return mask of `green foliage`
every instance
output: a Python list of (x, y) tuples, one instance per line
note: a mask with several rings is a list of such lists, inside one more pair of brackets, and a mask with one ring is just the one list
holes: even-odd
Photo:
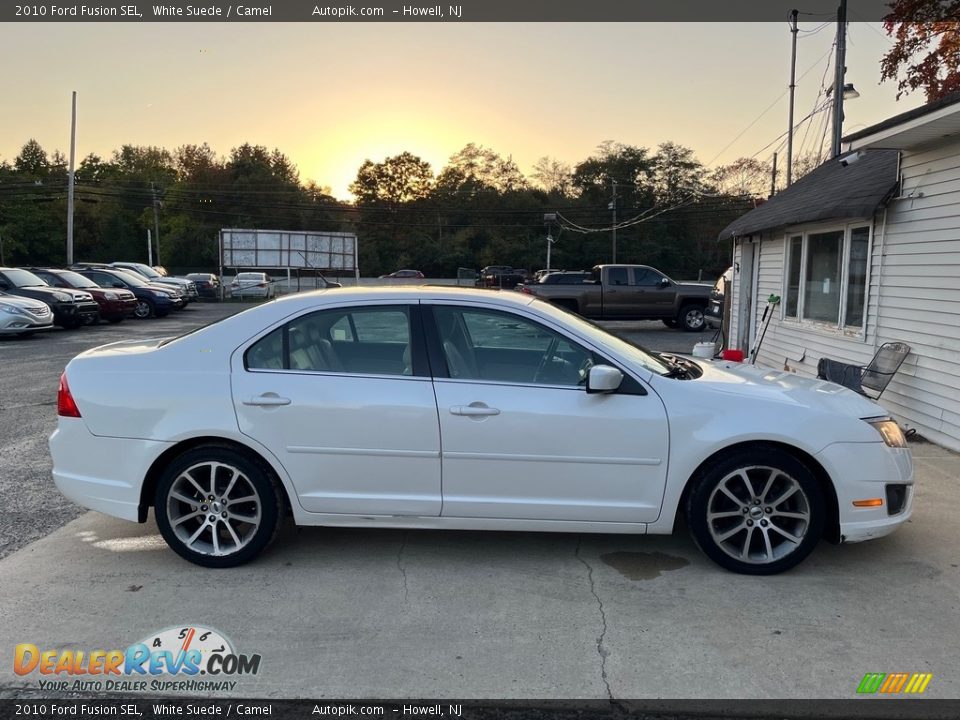
[[(301, 181), (296, 166), (280, 150), (244, 143), (223, 158), (205, 144), (186, 144), (171, 151), (156, 147), (124, 145), (107, 160), (91, 154), (81, 160), (76, 173), (75, 260), (148, 260), (146, 233), (159, 228), (161, 262), (171, 268), (214, 269), (218, 266), (218, 230), (228, 227), (301, 230), (347, 230), (358, 234), (361, 270), (368, 276), (413, 266), (429, 276), (453, 277), (459, 267), (508, 264), (533, 270), (544, 266), (547, 231), (553, 235), (552, 265), (569, 269), (584, 268), (610, 260), (613, 195), (616, 191), (618, 261), (648, 263), (680, 279), (715, 275), (729, 264), (729, 246), (714, 241), (720, 229), (752, 205), (746, 197), (758, 183), (763, 170), (752, 166), (710, 176), (688, 148), (665, 142), (655, 150), (606, 141), (592, 156), (572, 166), (548, 157), (539, 159), (528, 180), (513, 160), (472, 142), (453, 155), (437, 175), (427, 162), (407, 151), (381, 161), (365, 160), (351, 186), (355, 203), (337, 202), (326, 188)], [(49, 154), (31, 139), (12, 162), (0, 161), (0, 230), (7, 264), (65, 263), (67, 165), (61, 153)], [(560, 215), (549, 227), (545, 223), (546, 212)]]

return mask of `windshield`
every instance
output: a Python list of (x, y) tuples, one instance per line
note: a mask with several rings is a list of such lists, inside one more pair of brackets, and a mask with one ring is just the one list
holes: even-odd
[(55, 274), (71, 287), (78, 289), (89, 288), (98, 288), (99, 286), (93, 281), (75, 272), (69, 271), (63, 271)]
[(673, 368), (669, 363), (640, 345), (630, 340), (601, 327), (568, 310), (559, 307), (547, 301), (536, 299), (537, 308), (545, 313), (574, 326), (594, 343), (628, 358), (650, 372), (661, 375), (667, 375)]
[(162, 278), (163, 276), (161, 275), (152, 268), (144, 264), (136, 263), (132, 265), (143, 275), (146, 277), (151, 279)]
[(20, 269), (12, 269), (4, 271), (4, 275), (9, 282), (14, 286), (23, 288), (27, 287), (48, 286), (48, 284), (31, 272)]
[(112, 272), (120, 279), (131, 286), (138, 287), (147, 287), (149, 284), (141, 277), (130, 271), (124, 271), (117, 269), (113, 269)]

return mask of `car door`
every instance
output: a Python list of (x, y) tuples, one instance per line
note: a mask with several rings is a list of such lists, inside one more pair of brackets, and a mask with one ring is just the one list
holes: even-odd
[(240, 430), (268, 448), (288, 471), (301, 504), (309, 512), (372, 515), (438, 516), (441, 509), (440, 474), (440, 440), (435, 398), (427, 364), (418, 305), (354, 305), (305, 313), (267, 332), (235, 351), (232, 362), (233, 398)]
[(668, 317), (674, 314), (675, 310), (677, 290), (675, 284), (658, 271), (648, 267), (634, 267), (634, 284), (639, 292), (640, 304), (637, 309), (637, 317), (648, 317), (657, 318)]
[(668, 443), (667, 418), (661, 400), (630, 376), (619, 391), (611, 394), (587, 394), (583, 383), (588, 366), (606, 360), (563, 334), (527, 315), (492, 308), (435, 302), (425, 317), (442, 438), (443, 516), (457, 517), (636, 523), (652, 522), (659, 514), (665, 484)]

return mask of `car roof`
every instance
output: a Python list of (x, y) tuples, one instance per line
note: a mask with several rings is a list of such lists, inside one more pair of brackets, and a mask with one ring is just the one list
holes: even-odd
[(471, 300), (508, 307), (523, 307), (539, 301), (536, 297), (514, 292), (465, 287), (436, 285), (373, 286), (324, 289), (287, 295), (272, 302), (279, 306), (284, 306), (291, 311), (296, 311), (296, 305), (315, 306), (321, 297), (325, 303), (336, 304), (367, 301), (378, 302), (393, 300), (404, 303), (435, 300), (442, 301)]

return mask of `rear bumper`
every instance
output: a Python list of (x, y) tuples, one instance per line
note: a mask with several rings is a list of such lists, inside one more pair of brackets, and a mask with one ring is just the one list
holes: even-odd
[[(912, 459), (909, 449), (888, 448), (883, 442), (873, 443), (833, 443), (815, 456), (833, 479), (837, 497), (841, 542), (853, 543), (882, 537), (893, 532), (910, 518), (915, 494)], [(892, 515), (888, 506), (886, 489), (888, 485), (906, 485), (906, 499), (901, 509)], [(875, 507), (855, 507), (853, 501), (882, 498), (882, 505)]]
[(48, 440), (53, 463), (53, 477), (56, 487), (69, 499), (84, 507), (126, 520), (140, 521), (140, 504), (142, 483), (151, 464), (170, 444), (156, 441), (102, 437), (92, 435), (82, 419), (60, 417), (57, 428)]

